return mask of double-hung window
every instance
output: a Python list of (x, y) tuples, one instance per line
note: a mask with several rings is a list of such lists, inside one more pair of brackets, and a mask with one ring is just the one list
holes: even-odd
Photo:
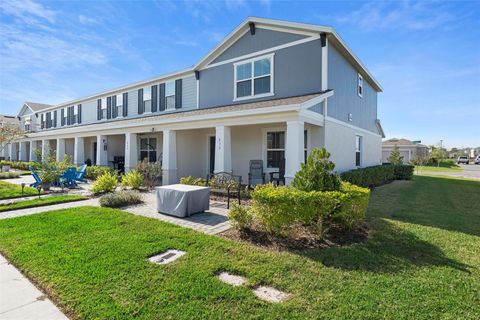
[(358, 78), (357, 93), (359, 97), (363, 97), (363, 79), (362, 75), (358, 74)]
[(155, 138), (141, 138), (140, 141), (140, 160), (142, 161), (147, 158), (149, 162), (156, 162), (157, 160), (157, 139)]
[(276, 131), (274, 132), (267, 132), (267, 168), (280, 168), (282, 162), (285, 156), (285, 131)]
[(362, 154), (362, 137), (360, 136), (356, 136), (355, 151), (355, 165), (357, 166), (361, 166)]
[(151, 112), (151, 91), (150, 87), (146, 87), (144, 88), (143, 89), (143, 108), (144, 112)]
[(107, 98), (105, 97), (103, 98), (101, 98), (101, 109), (102, 119), (106, 119), (107, 117)]
[(271, 55), (257, 58), (246, 61), (239, 62), (234, 64), (235, 82), (234, 92), (235, 92), (234, 100), (241, 100), (251, 98), (255, 98), (273, 95), (273, 54)]
[(117, 108), (116, 114), (118, 118), (123, 116), (123, 94), (119, 94), (117, 95), (116, 96), (116, 106), (113, 107), (116, 108)]
[(175, 108), (175, 93), (176, 95), (175, 88), (175, 81), (170, 81), (165, 83), (165, 101), (166, 109), (169, 110), (174, 110)]

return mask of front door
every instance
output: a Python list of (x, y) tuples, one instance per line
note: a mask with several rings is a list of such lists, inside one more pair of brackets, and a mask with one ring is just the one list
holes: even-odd
[(95, 166), (96, 163), (97, 155), (97, 142), (93, 142), (93, 157), (92, 162)]
[(211, 136), (209, 139), (209, 173), (213, 173), (215, 168), (215, 148), (216, 138), (215, 136)]

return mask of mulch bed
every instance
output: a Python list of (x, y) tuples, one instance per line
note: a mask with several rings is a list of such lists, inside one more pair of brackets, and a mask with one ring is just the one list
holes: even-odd
[(242, 230), (230, 229), (218, 235), (225, 238), (237, 241), (248, 243), (268, 250), (277, 251), (301, 251), (316, 248), (324, 248), (346, 246), (367, 241), (370, 231), (368, 224), (365, 223), (355, 229), (350, 231), (342, 230), (332, 227), (324, 239), (320, 240), (305, 232), (303, 233), (300, 232), (290, 238), (285, 238), (274, 236), (255, 226), (251, 229)]

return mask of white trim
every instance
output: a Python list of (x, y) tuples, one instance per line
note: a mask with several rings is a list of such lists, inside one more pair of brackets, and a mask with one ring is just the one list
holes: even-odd
[(363, 84), (363, 76), (359, 73), (357, 73), (357, 95), (362, 98), (363, 98), (364, 87)]
[(320, 37), (319, 35), (315, 35), (310, 37), (298, 40), (281, 45), (254, 52), (233, 58), (222, 61), (204, 66), (199, 70), (203, 70), (231, 63), (242, 60), (247, 59), (260, 55), (264, 55), (275, 51), (294, 46), (312, 41), (318, 40)]
[[(271, 54), (260, 56), (253, 58), (247, 60), (239, 61), (233, 64), (234, 72), (234, 94), (233, 101), (240, 101), (259, 98), (265, 97), (274, 96), (274, 57), (275, 53), (271, 53)], [(259, 94), (256, 95), (254, 91), (254, 80), (258, 78), (262, 78), (268, 75), (264, 75), (255, 77), (254, 71), (255, 71), (254, 65), (256, 61), (262, 60), (265, 59), (270, 59), (270, 74), (267, 76), (270, 76), (270, 92)], [(248, 81), (249, 80), (251, 81), (251, 95), (247, 96), (237, 97), (237, 82)], [(251, 77), (248, 79), (237, 80), (237, 66), (246, 64), (250, 63), (251, 67)]]
[(308, 36), (318, 36), (319, 33), (316, 31), (313, 32), (311, 31), (300, 30), (278, 26), (273, 26), (268, 24), (260, 23), (256, 23), (255, 25), (256, 29), (263, 29), (281, 32), (285, 33), (289, 33)]
[(321, 48), (321, 52), (322, 56), (321, 59), (321, 87), (322, 91), (324, 91), (328, 90), (328, 62), (329, 42), (328, 37), (326, 37), (325, 42), (326, 40), (326, 44), (325, 46)]
[[(284, 132), (285, 146), (283, 150), (285, 153), (286, 151), (286, 132), (287, 128), (285, 123), (285, 126), (281, 127), (270, 127), (262, 128), (262, 158), (264, 165), (264, 171), (267, 175), (271, 172), (275, 172), (279, 170), (279, 168), (268, 168), (267, 163), (267, 133), (270, 132)], [(277, 149), (280, 150), (282, 149)]]
[[(359, 168), (363, 166), (364, 150), (364, 142), (363, 144), (364, 136), (361, 134), (355, 133), (355, 148), (354, 152), (355, 160), (355, 167)], [(357, 152), (361, 152), (360, 153), (360, 162), (358, 166), (356, 163), (356, 156)], [(360, 138), (359, 141), (359, 150), (357, 151), (357, 147), (356, 145), (357, 141), (357, 137)]]
[[(199, 93), (200, 87), (200, 80), (196, 80), (196, 108), (199, 109), (199, 103), (200, 97), (199, 98), (200, 91)], [(183, 91), (182, 89), (182, 93), (183, 95)]]
[(330, 121), (330, 122), (346, 126), (347, 127), (352, 129), (357, 130), (360, 132), (371, 134), (376, 136), (380, 137), (382, 136), (374, 132), (358, 127), (347, 123), (337, 119), (333, 118), (329, 116), (327, 116), (325, 117), (326, 121)]
[(330, 91), (324, 93), (316, 97), (302, 103), (301, 106), (302, 109), (307, 109), (321, 102), (334, 95), (334, 90), (330, 90)]

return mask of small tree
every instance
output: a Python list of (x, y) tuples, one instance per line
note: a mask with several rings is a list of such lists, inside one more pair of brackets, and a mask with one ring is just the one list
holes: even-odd
[(19, 128), (18, 124), (10, 123), (6, 123), (0, 126), (0, 154), (4, 150), (7, 145), (11, 143), (20, 138), (24, 137), (25, 133), (24, 131)]
[(320, 149), (313, 149), (310, 153), (305, 164), (301, 164), (301, 168), (295, 175), (292, 186), (303, 191), (331, 191), (340, 189), (340, 180), (339, 175), (333, 172), (335, 166), (333, 162), (329, 160), (330, 154), (324, 147)]
[(388, 160), (388, 162), (395, 165), (399, 165), (403, 164), (403, 158), (400, 154), (399, 147), (396, 145), (394, 145), (394, 147), (392, 150), (390, 155), (387, 160)]

